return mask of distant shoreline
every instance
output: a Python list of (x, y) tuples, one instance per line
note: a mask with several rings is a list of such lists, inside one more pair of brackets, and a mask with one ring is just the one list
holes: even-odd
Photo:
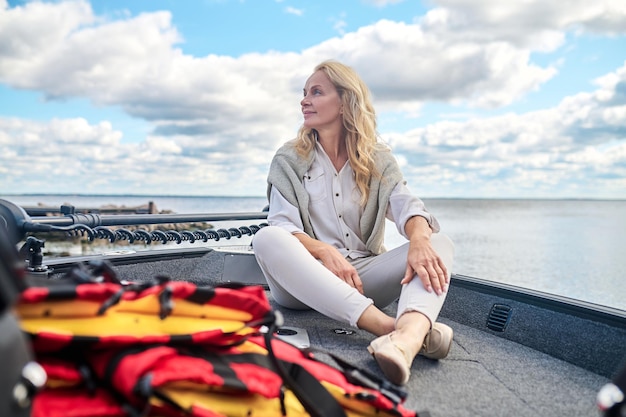
[[(40, 196), (51, 197), (78, 197), (101, 198), (203, 198), (230, 199), (266, 198), (266, 195), (252, 195), (240, 196), (218, 195), (170, 195), (148, 194), (93, 194), (71, 193), (0, 193), (0, 198), (11, 197), (36, 197)], [(514, 201), (612, 201), (619, 202), (626, 201), (626, 198), (607, 198), (575, 197), (564, 197), (560, 198), (554, 197), (550, 198), (544, 197), (429, 197), (419, 196), (424, 200), (491, 200)]]
[(265, 198), (265, 195), (251, 196), (239, 196), (217, 195), (170, 195), (148, 194), (93, 194), (71, 193), (20, 193), (18, 194), (0, 193), (0, 197), (35, 197), (39, 196), (56, 197), (63, 197), (67, 196), (74, 197), (84, 197), (107, 198), (111, 197), (116, 198), (122, 197), (135, 198)]

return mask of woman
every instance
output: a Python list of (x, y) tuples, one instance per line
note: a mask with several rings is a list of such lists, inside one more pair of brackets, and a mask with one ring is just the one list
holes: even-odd
[[(422, 201), (409, 193), (394, 156), (377, 138), (375, 114), (367, 87), (353, 69), (335, 61), (326, 61), (317, 66), (305, 85), (301, 104), (304, 121), (297, 138), (284, 144), (273, 158), (268, 176), (269, 224), (255, 235), (253, 243), (257, 260), (266, 278), (273, 298), (282, 306), (295, 309), (311, 309), (379, 336), (367, 347), (388, 379), (398, 385), (408, 382), (412, 360), (420, 352), (429, 358), (438, 359), (447, 356), (452, 342), (452, 328), (435, 322), (445, 298), (454, 249), (452, 242), (445, 236), (438, 234), (440, 224), (426, 210)], [(385, 218), (392, 220), (409, 242), (388, 252), (383, 247)], [(396, 319), (379, 310), (400, 297)]]

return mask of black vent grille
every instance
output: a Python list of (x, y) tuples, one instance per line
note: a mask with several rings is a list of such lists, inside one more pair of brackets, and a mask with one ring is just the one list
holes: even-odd
[(499, 332), (504, 332), (509, 322), (511, 316), (512, 310), (510, 306), (503, 304), (494, 304), (492, 307), (487, 320), (487, 328), (494, 331)]

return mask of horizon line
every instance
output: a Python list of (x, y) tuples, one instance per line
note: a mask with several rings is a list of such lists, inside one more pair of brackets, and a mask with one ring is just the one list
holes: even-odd
[[(106, 194), (84, 193), (0, 193), (0, 198), (7, 197), (24, 197), (41, 196), (58, 197), (62, 196), (83, 197), (129, 197), (152, 198), (266, 198), (266, 195), (196, 195), (162, 194)], [(626, 201), (626, 198), (613, 197), (519, 197), (491, 197), (487, 196), (465, 197), (456, 196), (448, 197), (431, 197), (418, 197), (424, 200), (518, 200), (571, 201)]]

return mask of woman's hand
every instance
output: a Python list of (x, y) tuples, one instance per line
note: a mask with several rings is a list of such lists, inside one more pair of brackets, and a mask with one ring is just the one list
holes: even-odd
[(323, 242), (314, 239), (303, 233), (298, 233), (293, 235), (300, 240), (309, 252), (317, 259), (321, 261), (323, 265), (335, 275), (362, 294), (363, 294), (363, 286), (360, 278), (356, 270), (335, 247)]
[(318, 259), (322, 262), (322, 264), (334, 274), (351, 286), (358, 290), (363, 295), (363, 286), (360, 278), (356, 270), (335, 247), (328, 245), (328, 248), (321, 253)]
[(410, 239), (406, 271), (401, 284), (409, 283), (416, 275), (421, 281), (428, 292), (432, 292), (434, 290), (436, 294), (441, 295), (446, 291), (449, 283), (449, 277), (447, 269), (442, 260), (432, 247), (430, 240), (431, 231), (426, 220), (422, 217), (417, 216), (410, 219), (404, 227)]

